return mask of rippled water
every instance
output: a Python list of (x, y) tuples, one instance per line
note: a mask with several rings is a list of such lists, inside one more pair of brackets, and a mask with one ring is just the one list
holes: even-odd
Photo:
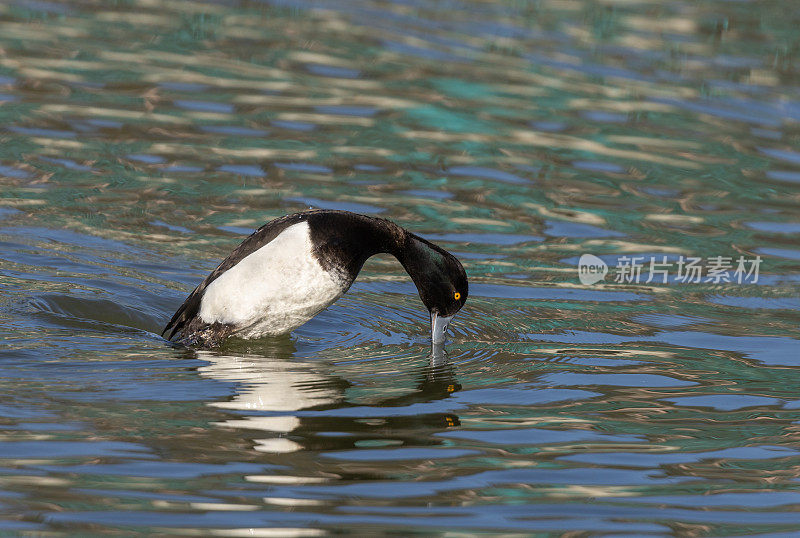
[[(800, 13), (787, 2), (598, 2), (575, 0), (520, 2), (249, 1), (201, 2), (19, 0), (0, 5), (0, 503), (0, 532), (221, 534), (255, 536), (385, 532), (438, 534), (486, 531), (553, 534), (722, 535), (800, 532), (800, 330), (800, 110), (798, 68)], [(453, 325), (445, 359), (430, 360), (426, 313), (402, 268), (390, 257), (376, 257), (344, 298), (287, 338), (230, 344), (215, 352), (170, 347), (156, 334), (193, 286), (249, 232), (271, 218), (308, 207), (339, 208), (387, 217), (457, 253), (471, 278), (469, 301)], [(676, 263), (682, 257), (762, 259), (758, 281), (699, 280), (624, 278), (623, 256)], [(583, 285), (577, 273), (581, 254), (592, 254), (612, 266), (604, 281)]]

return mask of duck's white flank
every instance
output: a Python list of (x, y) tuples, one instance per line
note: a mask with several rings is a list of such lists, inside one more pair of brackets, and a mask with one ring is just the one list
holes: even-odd
[(244, 258), (217, 278), (206, 288), (200, 304), (199, 317), (205, 323), (231, 324), (238, 328), (237, 336), (244, 338), (255, 338), (267, 335), (284, 334), (303, 324), (336, 300), (347, 290), (348, 285), (333, 274), (327, 273), (313, 257), (309, 226), (305, 221), (288, 227), (269, 243)]

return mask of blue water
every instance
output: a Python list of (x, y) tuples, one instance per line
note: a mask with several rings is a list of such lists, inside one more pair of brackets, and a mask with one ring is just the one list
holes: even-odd
[[(277, 536), (400, 534), (791, 536), (800, 532), (798, 483), (800, 399), (800, 252), (797, 16), (784, 2), (624, 3), (568, 2), (260, 1), (94, 4), (24, 0), (0, 7), (0, 385), (0, 534), (131, 534)], [(457, 254), (470, 276), (470, 298), (454, 322), (443, 354), (431, 354), (427, 315), (409, 278), (391, 256), (376, 256), (344, 298), (288, 337), (231, 342), (216, 351), (172, 347), (157, 334), (187, 294), (245, 236), (271, 218), (310, 207), (345, 209), (389, 218)], [(606, 273), (590, 284), (580, 266), (585, 253), (605, 264)], [(698, 257), (703, 268), (697, 279), (679, 278), (679, 262)], [(738, 282), (737, 259), (759, 270)], [(626, 273), (630, 259), (641, 259), (640, 273)]]

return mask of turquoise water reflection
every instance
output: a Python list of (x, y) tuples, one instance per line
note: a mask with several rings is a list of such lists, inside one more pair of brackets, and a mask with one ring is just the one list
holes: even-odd
[[(727, 535), (799, 532), (797, 478), (800, 407), (798, 192), (797, 22), (784, 2), (610, 3), (547, 1), (533, 3), (328, 1), (86, 3), (21, 1), (0, 7), (0, 382), (0, 532), (99, 533), (108, 531), (237, 536), (450, 532)], [(189, 290), (249, 232), (273, 217), (312, 206), (355, 210), (390, 218), (458, 253), (471, 277), (470, 300), (453, 324), (446, 357), (430, 362), (425, 311), (404, 271), (389, 257), (373, 258), (347, 296), (289, 337), (260, 342), (234, 342), (212, 353), (170, 347), (156, 334)], [(614, 280), (622, 257), (757, 257), (763, 258), (757, 283)], [(610, 275), (593, 285), (581, 284), (577, 268), (583, 253), (607, 262)]]

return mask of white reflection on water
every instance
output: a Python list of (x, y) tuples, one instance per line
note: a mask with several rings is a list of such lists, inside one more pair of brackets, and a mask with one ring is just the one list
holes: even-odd
[(290, 412), (326, 405), (334, 404), (343, 400), (343, 391), (330, 385), (330, 379), (319, 373), (311, 362), (294, 362), (288, 359), (268, 355), (226, 355), (200, 350), (197, 357), (210, 363), (198, 369), (200, 374), (217, 380), (237, 383), (236, 393), (230, 400), (209, 402), (210, 406), (231, 410), (278, 413), (270, 416), (246, 416), (241, 419), (230, 419), (216, 424), (224, 427), (260, 430), (272, 433), (272, 437), (257, 440), (256, 450), (277, 453), (292, 452), (302, 449), (301, 445), (280, 435), (290, 433), (300, 426), (300, 418)]
[[(214, 424), (221, 427), (264, 431), (269, 437), (254, 440), (256, 451), (272, 453), (286, 453), (302, 450), (305, 446), (287, 437), (302, 426), (302, 417), (315, 416), (331, 416), (329, 410), (336, 416), (336, 409), (347, 408), (343, 413), (355, 416), (369, 416), (383, 406), (395, 408), (423, 401), (437, 400), (461, 389), (455, 380), (443, 344), (432, 346), (427, 365), (422, 371), (415, 390), (405, 394), (384, 396), (364, 407), (346, 399), (346, 390), (352, 384), (334, 374), (321, 362), (292, 360), (293, 345), (259, 348), (265, 354), (228, 354), (202, 350), (197, 352), (197, 358), (209, 363), (197, 369), (200, 375), (216, 380), (235, 384), (235, 394), (227, 400), (207, 402), (209, 406), (242, 413), (243, 417), (227, 419)], [(367, 371), (359, 370), (353, 374), (359, 376), (370, 375)], [(449, 416), (449, 424), (456, 424), (457, 417)]]

